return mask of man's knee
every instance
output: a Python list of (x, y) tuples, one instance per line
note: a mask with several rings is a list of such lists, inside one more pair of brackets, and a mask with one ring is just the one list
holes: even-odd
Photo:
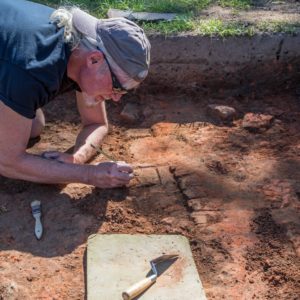
[(32, 124), (30, 138), (34, 138), (39, 137), (45, 125), (45, 117), (43, 112), (42, 109), (37, 109), (36, 111), (36, 115), (32, 122)]

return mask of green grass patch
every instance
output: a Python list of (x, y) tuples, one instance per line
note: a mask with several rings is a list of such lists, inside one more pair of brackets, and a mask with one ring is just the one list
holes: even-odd
[(217, 2), (220, 6), (225, 7), (229, 7), (237, 9), (249, 9), (251, 6), (252, 1), (250, 0), (218, 0)]
[(166, 35), (171, 34), (177, 34), (181, 32), (187, 32), (196, 30), (196, 26), (195, 22), (187, 17), (181, 17), (169, 22), (167, 21), (163, 21), (156, 23), (149, 22), (141, 24), (141, 25), (147, 33), (156, 33), (158, 32)]
[(212, 0), (138, 0), (134, 1), (130, 0), (125, 1), (125, 0), (118, 1), (114, 0), (105, 0), (101, 2), (101, 6), (108, 8), (128, 9), (136, 11), (160, 12), (169, 13), (175, 13), (184, 14), (194, 12), (198, 12), (209, 4)]
[(230, 21), (225, 21), (218, 19), (213, 19), (193, 21), (187, 18), (188, 19), (178, 19), (174, 21), (170, 22), (150, 23), (145, 23), (143, 26), (146, 31), (150, 33), (159, 32), (166, 35), (170, 34), (174, 34), (182, 32), (192, 32), (200, 35), (213, 37), (214, 36), (226, 37), (237, 36), (252, 36), (259, 33), (283, 33), (294, 34), (300, 30), (300, 22), (295, 24), (289, 24), (281, 22), (261, 22), (257, 24), (252, 24), (240, 22)]
[[(61, 5), (76, 5), (88, 9), (92, 13), (102, 17), (106, 15), (108, 9), (112, 8), (124, 10), (132, 10), (138, 12), (144, 11), (151, 12), (157, 12), (185, 14), (196, 14), (204, 8), (208, 6), (213, 0), (104, 0), (100, 1), (90, 0), (74, 0), (70, 1), (48, 0), (34, 0), (37, 2), (48, 5), (54, 7)], [(245, 1), (243, 0), (234, 0), (237, 1)]]
[(217, 19), (210, 19), (208, 20), (200, 20), (197, 25), (195, 30), (198, 34), (202, 35), (211, 36), (219, 36), (223, 37), (236, 36), (246, 35), (250, 36), (254, 34), (254, 28), (245, 24), (238, 22), (225, 22), (221, 20)]
[(300, 26), (300, 22), (298, 23), (293, 23), (293, 24), (277, 21), (273, 21), (271, 22), (261, 22), (257, 24), (257, 29), (261, 32), (268, 32), (270, 33), (275, 32), (279, 32), (293, 34), (299, 31)]
[(144, 22), (139, 24), (144, 28), (146, 32), (150, 33), (175, 34), (183, 32), (193, 32), (201, 35), (226, 37), (231, 36), (239, 36), (244, 35), (251, 36), (256, 33), (266, 32), (268, 33), (281, 32), (293, 34), (300, 29), (300, 24), (292, 24), (281, 22), (260, 22), (256, 24), (247, 24), (242, 22), (230, 21), (225, 21), (218, 19), (208, 19), (202, 20), (197, 17), (202, 10), (212, 4), (217, 4), (223, 7), (230, 7), (237, 11), (241, 9), (251, 9), (251, 4), (252, 0), (98, 0), (34, 0), (34, 1), (54, 7), (75, 5), (87, 10), (93, 15), (99, 18), (106, 18), (108, 9), (112, 8), (124, 10), (130, 10), (138, 12), (142, 11), (155, 12), (174, 13), (179, 14), (177, 18), (170, 22), (164, 21), (158, 22)]
[(217, 19), (201, 20), (195, 21), (188, 19), (177, 19), (171, 22), (147, 23), (143, 24), (143, 28), (145, 29), (147, 33), (154, 33), (158, 32), (165, 35), (176, 34), (182, 32), (192, 32), (200, 35), (207, 36), (218, 36), (222, 37), (239, 36), (244, 35), (251, 36), (257, 31), (254, 26), (249, 26), (248, 24), (244, 24), (240, 22), (225, 22), (221, 20)]
[(144, 11), (185, 14), (196, 15), (202, 10), (212, 4), (217, 4), (224, 7), (230, 7), (240, 9), (248, 9), (251, 5), (251, 0), (104, 0), (100, 1), (90, 0), (53, 0), (35, 0), (33, 1), (55, 7), (62, 5), (76, 5), (89, 10), (91, 13), (101, 17), (105, 16), (108, 9), (111, 8), (126, 10), (132, 10), (138, 12)]
[(217, 19), (210, 19), (208, 20), (200, 20), (195, 26), (195, 32), (201, 35), (212, 36), (219, 36), (223, 37), (236, 36), (252, 36), (259, 33), (282, 33), (295, 34), (300, 28), (300, 23), (290, 24), (288, 23), (271, 21), (267, 22), (260, 22), (256, 24), (252, 24), (240, 22), (235, 22), (233, 21), (229, 22), (225, 22), (221, 20)]

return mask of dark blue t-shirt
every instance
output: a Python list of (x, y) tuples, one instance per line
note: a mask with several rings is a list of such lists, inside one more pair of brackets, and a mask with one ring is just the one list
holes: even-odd
[(54, 9), (39, 4), (20, 0), (0, 0), (0, 100), (16, 112), (23, 116), (31, 119), (35, 117), (35, 111), (46, 104), (56, 96), (62, 83), (70, 54), (69, 46), (63, 42), (63, 29), (58, 29), (56, 25), (50, 22), (49, 18)]

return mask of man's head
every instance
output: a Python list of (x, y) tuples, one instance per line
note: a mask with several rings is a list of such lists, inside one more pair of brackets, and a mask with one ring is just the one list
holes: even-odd
[(79, 45), (73, 50), (68, 68), (74, 80), (78, 83), (86, 98), (100, 100), (110, 99), (118, 101), (125, 92), (136, 87), (147, 77), (150, 61), (150, 44), (143, 30), (133, 22), (123, 18), (98, 19), (84, 12), (77, 8), (70, 10), (72, 25), (72, 30), (77, 33)]

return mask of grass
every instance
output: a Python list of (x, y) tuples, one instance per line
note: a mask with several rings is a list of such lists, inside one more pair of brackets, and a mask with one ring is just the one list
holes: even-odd
[(292, 24), (288, 24), (283, 22), (276, 21), (272, 22), (264, 22), (264, 21), (260, 23), (259, 22), (258, 27), (261, 32), (283, 32), (291, 34), (295, 34), (299, 29), (300, 25), (300, 21), (299, 23)]
[[(113, 8), (125, 10), (141, 11), (156, 12), (175, 13), (182, 14), (197, 14), (201, 10), (209, 5), (213, 0), (104, 0), (100, 1), (94, 0), (74, 0), (70, 1), (48, 0), (36, 0), (36, 2), (52, 6), (56, 6), (61, 3), (66, 4), (76, 4), (84, 8), (87, 8), (90, 12), (102, 17), (106, 16), (106, 13), (109, 8)], [(224, 0), (227, 1), (246, 1), (244, 0)]]
[(300, 22), (293, 24), (276, 21), (270, 22), (264, 21), (252, 24), (234, 21), (226, 21), (219, 19), (207, 19), (203, 20), (199, 15), (202, 10), (213, 4), (225, 7), (233, 8), (235, 11), (251, 9), (252, 0), (104, 0), (100, 1), (96, 0), (68, 0), (64, 1), (56, 0), (34, 0), (37, 2), (48, 5), (53, 7), (57, 7), (61, 5), (76, 5), (87, 10), (92, 14), (100, 18), (105, 18), (109, 8), (137, 11), (159, 12), (170, 13), (174, 13), (178, 14), (177, 18), (170, 22), (163, 21), (159, 22), (144, 22), (139, 24), (144, 28), (146, 32), (151, 33), (158, 32), (166, 35), (175, 34), (182, 32), (193, 32), (201, 35), (226, 37), (231, 36), (240, 36), (242, 35), (251, 36), (257, 33), (262, 33), (283, 32), (291, 34), (295, 33), (300, 27)]
[(253, 24), (238, 22), (225, 22), (221, 20), (215, 19), (211, 19), (209, 20), (199, 21), (199, 24), (195, 28), (196, 33), (203, 35), (210, 36), (230, 37), (231, 36), (252, 36), (258, 33), (284, 33), (295, 34), (300, 27), (300, 23), (298, 24), (287, 24), (283, 22), (274, 21), (270, 22), (264, 22), (264, 21)]
[(209, 19), (211, 20), (200, 21), (199, 24), (196, 29), (196, 32), (203, 35), (214, 36), (218, 35), (219, 36), (223, 37), (236, 36), (247, 35), (249, 36), (254, 34), (253, 29), (252, 27), (246, 26), (244, 24), (237, 22), (230, 22), (228, 23), (218, 19)]
[(218, 4), (223, 7), (229, 7), (239, 9), (249, 9), (251, 6), (251, 0), (218, 0)]
[(300, 29), (300, 24), (288, 24), (281, 22), (261, 22), (256, 24), (252, 24), (239, 22), (226, 22), (219, 19), (215, 19), (201, 20), (197, 22), (186, 19), (178, 19), (172, 22), (161, 22), (158, 24), (149, 23), (145, 23), (143, 27), (147, 32), (152, 33), (159, 32), (165, 34), (179, 33), (183, 31), (190, 31), (200, 35), (209, 36), (211, 37), (216, 36), (222, 37), (241, 36), (252, 36), (258, 33), (271, 33), (278, 32), (285, 33), (294, 34)]

